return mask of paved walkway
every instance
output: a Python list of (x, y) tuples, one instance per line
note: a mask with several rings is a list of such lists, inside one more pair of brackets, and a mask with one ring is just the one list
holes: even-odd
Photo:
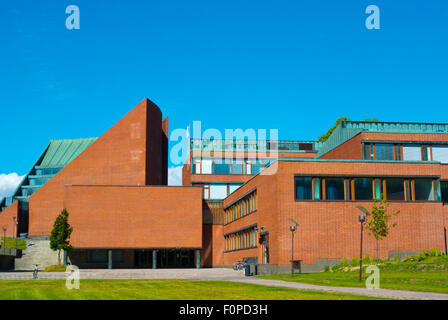
[[(448, 300), (448, 294), (433, 293), (427, 292), (407, 291), (383, 289), (373, 289), (346, 287), (340, 287), (324, 286), (301, 283), (262, 279), (254, 277), (245, 277), (243, 271), (235, 271), (231, 269), (223, 268), (214, 268), (212, 269), (122, 269), (104, 270), (106, 269), (84, 269), (80, 270), (80, 275), (81, 281), (84, 279), (178, 279), (201, 280), (213, 280), (228, 281), (289, 288), (301, 290), (316, 290), (328, 292), (362, 295), (384, 298), (407, 299), (444, 300)], [(15, 272), (0, 272), (0, 280), (31, 280), (33, 276), (32, 272)], [(66, 279), (66, 273), (49, 273), (39, 272), (39, 279)]]

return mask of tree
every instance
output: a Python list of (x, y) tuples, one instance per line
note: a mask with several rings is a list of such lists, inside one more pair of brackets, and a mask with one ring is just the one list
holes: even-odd
[(58, 260), (59, 266), (61, 263), (60, 254), (61, 250), (70, 250), (74, 248), (70, 244), (70, 237), (73, 229), (68, 222), (68, 218), (69, 214), (65, 208), (64, 208), (60, 214), (59, 214), (54, 223), (53, 230), (51, 231), (50, 242), (50, 248), (54, 251), (58, 251)]
[(341, 121), (350, 121), (350, 119), (346, 117), (341, 117), (336, 121), (335, 125), (328, 130), (327, 133), (323, 134), (318, 140), (319, 141), (325, 141), (329, 138), (333, 131), (334, 131)]
[(361, 206), (356, 207), (367, 215), (371, 217), (371, 219), (367, 219), (366, 224), (366, 229), (370, 231), (369, 234), (371, 236), (373, 235), (376, 240), (376, 258), (379, 259), (379, 242), (388, 236), (390, 229), (396, 226), (398, 224), (395, 222), (391, 222), (392, 216), (396, 216), (400, 213), (400, 209), (390, 214), (387, 213), (389, 204), (384, 198), (382, 193), (379, 201), (375, 199), (373, 200), (373, 204), (371, 212)]
[[(328, 130), (327, 133), (323, 134), (317, 141), (321, 141), (323, 142), (327, 140), (339, 124), (340, 122), (345, 121), (350, 121), (350, 119), (346, 117), (341, 117), (336, 121), (335, 125)], [(375, 118), (371, 120), (370, 119), (366, 119), (363, 121), (368, 122), (380, 122)]]

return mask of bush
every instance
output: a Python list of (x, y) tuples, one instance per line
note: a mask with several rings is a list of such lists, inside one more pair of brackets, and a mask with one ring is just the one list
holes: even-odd
[(62, 265), (51, 265), (47, 267), (42, 271), (45, 272), (65, 272), (67, 267), (68, 266)]
[(351, 259), (351, 264), (349, 264), (353, 267), (359, 266), (360, 265), (360, 261), (359, 258), (354, 257), (354, 258)]
[(371, 260), (368, 254), (366, 254), (366, 255), (363, 259), (363, 263), (368, 264), (372, 263), (371, 262)]

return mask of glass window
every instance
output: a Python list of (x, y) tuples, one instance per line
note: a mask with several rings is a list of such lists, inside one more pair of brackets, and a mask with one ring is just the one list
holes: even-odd
[(312, 200), (312, 178), (310, 177), (295, 177), (296, 198), (298, 200)]
[(421, 148), (422, 156), (422, 160), (424, 161), (428, 161), (428, 146), (426, 145), (422, 145)]
[(412, 161), (421, 161), (422, 157), (421, 156), (421, 149), (420, 145), (403, 145), (403, 160)]
[(440, 184), (441, 194), (441, 198), (443, 202), (444, 203), (448, 203), (448, 181), (441, 181)]
[(201, 166), (201, 173), (204, 174), (211, 174), (212, 172), (212, 160), (210, 159), (202, 159)]
[(107, 251), (105, 250), (95, 250), (91, 251), (91, 257), (90, 262), (101, 263), (107, 262)]
[(252, 162), (252, 174), (256, 175), (257, 174), (261, 171), (262, 167), (260, 162), (259, 160)]
[(243, 161), (240, 159), (233, 159), (231, 166), (231, 173), (234, 174), (243, 174)]
[(115, 262), (123, 262), (123, 252), (120, 250), (116, 251), (118, 250), (113, 250), (112, 253), (112, 261)]
[(433, 159), (434, 161), (438, 161), (444, 163), (448, 163), (448, 146), (432, 146), (432, 151)]
[(314, 200), (320, 200), (320, 180), (321, 179), (317, 178), (312, 179), (314, 180)]
[(394, 148), (393, 144), (375, 144), (376, 154), (376, 160), (394, 160)]
[(210, 199), (219, 200), (225, 199), (227, 196), (227, 185), (225, 184), (217, 184), (215, 185), (211, 184), (210, 187)]
[(200, 159), (194, 159), (193, 162), (193, 173), (196, 174), (200, 174), (200, 166), (201, 162)]
[(373, 160), (373, 145), (368, 143), (366, 143), (365, 145), (364, 143), (363, 158), (365, 160)]
[(219, 161), (214, 161), (213, 167), (214, 166), (213, 170), (214, 174), (230, 174), (229, 164), (224, 162), (226, 161), (223, 159)]
[(203, 196), (204, 199), (210, 199), (209, 189), (209, 185), (204, 185), (203, 188), (204, 195)]
[(402, 160), (401, 157), (401, 146), (399, 145), (394, 145), (394, 148), (395, 160)]
[(374, 180), (375, 188), (374, 186), (375, 194), (375, 198), (376, 200), (380, 200), (381, 198), (382, 190), (382, 186), (381, 179), (376, 179)]
[(434, 200), (433, 192), (432, 179), (416, 179), (414, 180), (415, 190), (415, 200)]
[(229, 187), (229, 194), (233, 193), (236, 189), (237, 189), (242, 185), (236, 184), (230, 184)]
[(372, 200), (373, 198), (373, 179), (371, 178), (355, 178), (354, 181), (354, 192), (355, 200)]
[(325, 180), (326, 196), (326, 200), (343, 200), (345, 199), (344, 194), (344, 179), (342, 178), (326, 178)]
[(389, 200), (405, 200), (404, 193), (404, 179), (396, 179), (390, 178), (392, 179), (386, 179), (386, 199)]

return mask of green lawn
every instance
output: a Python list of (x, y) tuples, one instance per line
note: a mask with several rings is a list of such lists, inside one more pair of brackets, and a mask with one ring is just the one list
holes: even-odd
[[(4, 245), (4, 237), (1, 237), (0, 240), (1, 248), (14, 249), (16, 248), (16, 239), (15, 239), (11, 237), (6, 237), (6, 248)], [(25, 240), (21, 239), (17, 239), (17, 248), (22, 250), (26, 250), (26, 244)]]
[(125, 300), (129, 299), (136, 300), (351, 300), (378, 299), (373, 297), (360, 296), (316, 291), (305, 291), (292, 289), (222, 281), (174, 280), (80, 280), (80, 290), (68, 290), (65, 286), (65, 281), (61, 280), (1, 280), (0, 285), (0, 300), (70, 300), (74, 299), (89, 300)]
[[(448, 293), (448, 257), (443, 256), (437, 257), (427, 257), (420, 261), (408, 262), (386, 262), (379, 265), (380, 271), (380, 288), (415, 291), (422, 291), (444, 293)], [(262, 278), (307, 283), (311, 284), (348, 287), (365, 287), (365, 281), (359, 282), (359, 269), (353, 270), (349, 267), (342, 268), (337, 266), (333, 272), (325, 271), (327, 272), (304, 274), (297, 274), (292, 278), (290, 274), (276, 275), (258, 276)], [(363, 279), (366, 279), (369, 274), (363, 272)]]

